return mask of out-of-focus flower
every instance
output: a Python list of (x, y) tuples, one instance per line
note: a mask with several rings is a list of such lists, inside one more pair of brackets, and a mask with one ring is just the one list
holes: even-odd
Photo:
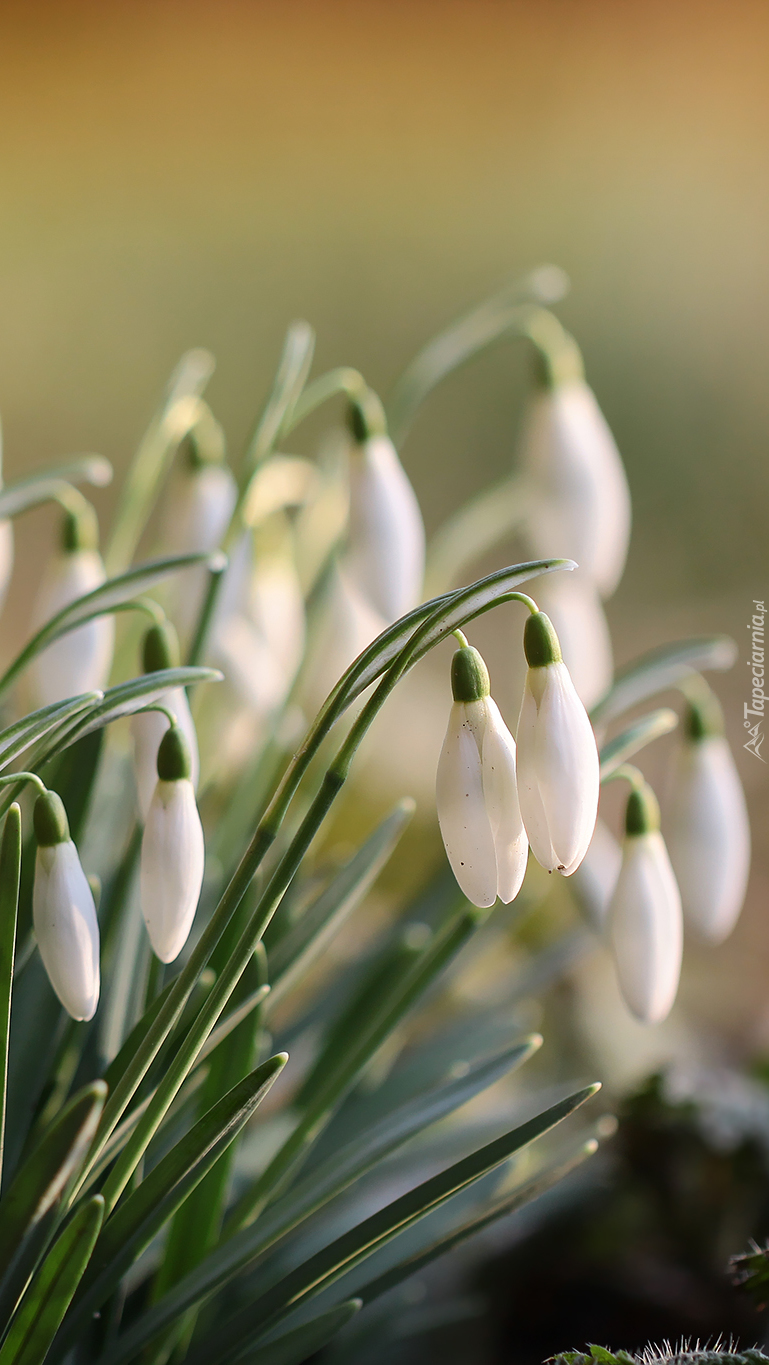
[(668, 841), (670, 856), (680, 890), (686, 925), (702, 938), (718, 944), (733, 930), (745, 898), (750, 862), (750, 833), (746, 803), (734, 760), (724, 733), (721, 712), (714, 696), (702, 704), (692, 700), (688, 705), (683, 737), (675, 759), (671, 793), (670, 827)]
[(37, 798), (34, 809), (34, 828), (38, 846), (33, 891), (33, 918), (35, 934), (42, 960), (56, 995), (73, 1020), (90, 1020), (98, 1004), (100, 985), (99, 950), (99, 932), (93, 895), (74, 844), (70, 838), (66, 813), (60, 797), (55, 792), (44, 792)]
[(350, 506), (348, 542), (343, 564), (349, 577), (374, 610), (390, 623), (420, 603), (423, 586), (425, 558), (425, 532), (418, 501), (392, 443), (385, 434), (367, 434), (365, 427), (356, 424), (354, 408), (353, 426), (357, 435), (350, 457)]
[(157, 758), (157, 782), (147, 815), (141, 847), (140, 890), (142, 912), (154, 952), (162, 962), (171, 962), (178, 956), (190, 932), (202, 886), (205, 853), (203, 833), (190, 776), (190, 755), (182, 730), (177, 724), (167, 730), (159, 746)]
[(518, 894), (526, 869), (528, 846), (520, 811), (516, 787), (516, 750), (514, 741), (490, 695), (488, 672), (480, 653), (469, 646), (456, 651), (452, 664), (452, 689), (454, 700), (437, 771), (436, 790), (437, 813), (446, 852), (460, 888), (475, 905), (488, 908), (498, 897), (507, 904)]
[[(130, 720), (134, 751), (134, 769), (140, 818), (145, 822), (157, 781), (157, 756), (160, 743), (170, 724), (166, 715), (156, 709), (135, 713)], [(142, 650), (143, 671), (147, 673), (178, 667), (179, 653), (176, 633), (170, 622), (152, 625), (145, 634)], [(197, 735), (184, 688), (176, 688), (165, 694), (160, 700), (174, 715), (185, 736), (190, 756), (190, 779), (193, 789), (197, 789), (199, 766)]]
[(668, 1015), (676, 996), (680, 974), (683, 940), (683, 922), (680, 894), (659, 825), (659, 810), (653, 792), (645, 785), (632, 791), (627, 805), (622, 853), (622, 864), (608, 912), (608, 930), (622, 994), (631, 1012), (644, 1023), (658, 1023)]
[[(92, 619), (56, 640), (34, 659), (30, 669), (30, 677), (37, 704), (43, 706), (86, 692), (103, 688), (109, 676), (114, 646), (114, 621), (110, 614)], [(97, 548), (98, 532), (95, 517), (91, 509), (75, 514), (68, 512), (64, 516), (62, 549), (49, 566), (40, 588), (33, 615), (36, 629), (40, 627), (70, 603), (101, 586), (106, 577), (104, 564)]]
[(622, 575), (629, 543), (631, 512), (626, 476), (616, 444), (591, 389), (581, 378), (572, 378), (539, 391), (531, 401), (523, 429), (520, 450), (521, 466), (532, 484), (534, 498), (526, 532), (536, 557), (564, 556), (574, 559), (604, 598), (611, 596)]
[(518, 758), (518, 792), (524, 825), (534, 855), (545, 869), (571, 875), (586, 855), (595, 828), (599, 791), (599, 764), (595, 738), (584, 707), (577, 694), (562, 656), (556, 632), (545, 612), (534, 612), (528, 617), (524, 631), (524, 649), (528, 666), (517, 732)]
[[(219, 548), (230, 522), (237, 498), (237, 484), (225, 460), (224, 436), (213, 416), (207, 411), (204, 442), (200, 431), (194, 431), (188, 439), (182, 460), (170, 483), (160, 537), (163, 552), (172, 555), (191, 553), (209, 553)], [(195, 567), (175, 576), (169, 588), (172, 614), (184, 634), (194, 629), (205, 589), (206, 571), (204, 567)]]
[(312, 639), (309, 663), (306, 670), (306, 684), (310, 705), (319, 707), (342, 675), (359, 654), (387, 627), (388, 621), (369, 604), (341, 564), (337, 562), (330, 568), (321, 618)]
[(599, 594), (590, 579), (579, 569), (572, 573), (557, 573), (543, 576), (538, 585), (537, 595), (539, 604), (551, 619), (559, 639), (564, 662), (568, 668), (577, 693), (586, 708), (590, 709), (610, 688), (613, 677), (613, 653), (608, 625)]

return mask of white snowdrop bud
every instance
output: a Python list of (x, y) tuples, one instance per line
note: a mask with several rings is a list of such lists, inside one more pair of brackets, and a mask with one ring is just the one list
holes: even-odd
[(375, 611), (390, 623), (415, 607), (421, 599), (425, 565), (425, 533), (420, 509), (415, 494), (391, 441), (384, 432), (384, 422), (374, 435), (360, 407), (353, 406), (352, 421), (356, 441), (351, 455), (349, 543), (344, 563), (350, 577)]
[[(221, 448), (212, 452), (217, 458), (202, 458), (196, 444), (191, 444), (186, 458), (169, 485), (160, 539), (164, 552), (169, 554), (210, 553), (219, 547), (230, 522), (237, 498), (237, 486), (233, 475), (224, 461), (223, 439)], [(169, 587), (173, 615), (184, 635), (193, 629), (200, 611), (207, 580), (207, 570), (202, 566), (195, 566), (175, 576)]]
[(563, 658), (580, 699), (588, 710), (609, 690), (613, 677), (613, 655), (610, 633), (600, 597), (592, 581), (579, 569), (575, 572), (544, 575), (538, 585), (537, 596), (540, 607), (550, 617), (559, 640)]
[(188, 937), (198, 903), (204, 872), (204, 838), (191, 781), (189, 751), (181, 728), (176, 724), (167, 730), (160, 743), (157, 758), (158, 779), (148, 812), (142, 841), (140, 871), (140, 895), (142, 912), (154, 952), (162, 962), (171, 962), (177, 957)]
[(521, 439), (520, 456), (524, 471), (529, 476), (536, 496), (528, 524), (528, 536), (536, 557), (563, 556), (576, 560), (604, 598), (611, 596), (622, 576), (629, 542), (631, 513), (629, 492), (623, 464), (611, 433), (591, 390), (582, 378), (572, 378), (539, 391), (530, 403)]
[(683, 945), (683, 924), (680, 895), (665, 844), (659, 829), (659, 811), (653, 792), (645, 785), (640, 789), (632, 791), (627, 806), (621, 868), (607, 915), (608, 931), (622, 994), (631, 1012), (644, 1023), (661, 1022), (671, 1010), (678, 989)]
[[(32, 661), (30, 675), (37, 705), (48, 705), (85, 692), (102, 689), (108, 680), (114, 645), (114, 620), (110, 614), (92, 619), (57, 639)], [(41, 585), (33, 615), (35, 627), (39, 628), (70, 603), (101, 586), (106, 577), (104, 565), (97, 548), (97, 530), (95, 516), (67, 513), (64, 517), (62, 550), (50, 565)]]
[(720, 710), (714, 696), (705, 704), (690, 703), (685, 722), (685, 735), (677, 753), (671, 786), (669, 852), (680, 889), (685, 922), (698, 936), (713, 943), (720, 943), (732, 932), (744, 901), (750, 865), (750, 832), (745, 798), (731, 751), (724, 735)]
[(33, 919), (36, 938), (43, 963), (56, 995), (73, 1020), (90, 1020), (98, 1004), (100, 985), (99, 952), (99, 932), (93, 895), (74, 844), (70, 839), (66, 813), (61, 799), (53, 792), (46, 792), (37, 798), (34, 809), (34, 828), (38, 846), (33, 891)]
[(599, 792), (599, 762), (595, 738), (585, 709), (577, 694), (562, 656), (557, 636), (548, 617), (542, 611), (530, 614), (524, 630), (524, 649), (528, 666), (517, 732), (518, 756), (518, 792), (524, 825), (534, 855), (544, 868), (570, 875), (579, 866), (589, 846), (596, 823)]
[(507, 904), (518, 894), (526, 869), (528, 846), (519, 807), (516, 785), (516, 746), (489, 692), (489, 680), (485, 664), (478, 651), (468, 646), (456, 651), (452, 664), (452, 688), (454, 700), (437, 771), (436, 788), (437, 813), (445, 849), (459, 886), (471, 902), (480, 907), (492, 906), (498, 897)]
[[(157, 781), (157, 757), (160, 743), (170, 724), (169, 720), (162, 712), (149, 710), (134, 714), (131, 719), (131, 728), (134, 750), (134, 769), (140, 818), (145, 822)], [(179, 666), (178, 641), (173, 627), (169, 621), (151, 625), (144, 638), (142, 652), (143, 672), (150, 673)], [(197, 789), (199, 773), (199, 759), (197, 737), (185, 690), (177, 687), (162, 696), (161, 702), (175, 717), (184, 734), (190, 754), (190, 779), (193, 789)]]

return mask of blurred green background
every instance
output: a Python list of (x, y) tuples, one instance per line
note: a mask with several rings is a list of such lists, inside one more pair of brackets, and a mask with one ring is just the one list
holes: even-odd
[[(3, 6), (0, 18), (0, 307), (0, 406), (5, 430), (7, 478), (68, 451), (99, 450), (123, 468), (180, 353), (192, 345), (210, 346), (219, 361), (208, 395), (237, 452), (270, 382), (287, 321), (305, 315), (319, 332), (316, 369), (354, 363), (382, 393), (429, 334), (474, 300), (541, 261), (557, 261), (572, 277), (573, 291), (558, 311), (584, 347), (587, 371), (627, 461), (636, 524), (626, 578), (609, 609), (619, 661), (660, 640), (718, 628), (741, 638), (755, 598), (769, 596), (769, 389), (766, 382), (769, 8), (760, 2), (698, 0), (366, 0), (366, 4), (206, 0), (57, 2)], [(525, 356), (513, 343), (480, 360), (430, 398), (403, 451), (430, 527), (510, 464), (527, 376)], [(692, 1008), (748, 1046), (769, 1046), (766, 999), (767, 769), (740, 749), (745, 677), (741, 665), (718, 684), (751, 804), (757, 856), (748, 911), (726, 949), (689, 958)], [(23, 627), (50, 513), (32, 514), (20, 532), (20, 567), (3, 625), (7, 650)]]

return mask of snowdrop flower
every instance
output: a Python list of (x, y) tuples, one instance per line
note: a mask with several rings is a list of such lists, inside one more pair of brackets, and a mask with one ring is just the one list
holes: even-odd
[[(45, 706), (85, 692), (102, 689), (106, 684), (111, 666), (114, 643), (114, 621), (112, 615), (103, 615), (87, 622), (57, 639), (35, 658), (29, 671), (37, 705)], [(39, 628), (70, 603), (101, 586), (107, 576), (98, 548), (98, 530), (93, 509), (86, 503), (85, 508), (77, 513), (67, 512), (64, 517), (62, 550), (49, 567), (40, 589), (33, 615), (35, 627)]]
[(537, 597), (540, 606), (550, 617), (559, 639), (563, 657), (580, 700), (588, 710), (609, 690), (613, 677), (613, 652), (608, 625), (599, 594), (590, 579), (579, 569), (574, 572), (545, 575), (538, 585)]
[(98, 1004), (100, 985), (99, 954), (99, 932), (93, 895), (80, 861), (76, 847), (70, 838), (66, 813), (60, 797), (55, 792), (44, 792), (37, 798), (34, 808), (34, 828), (38, 846), (33, 889), (33, 918), (35, 934), (43, 963), (56, 995), (73, 1020), (90, 1020)]
[(620, 844), (602, 820), (597, 818), (594, 834), (583, 861), (574, 873), (573, 890), (579, 906), (595, 933), (604, 936), (609, 905), (618, 879), (622, 858)]
[(411, 610), (421, 601), (425, 559), (425, 531), (417, 498), (392, 443), (385, 433), (383, 420), (372, 425), (357, 404), (351, 410), (355, 440), (350, 466), (349, 544), (345, 557), (345, 567), (351, 579), (373, 609), (389, 623)]
[[(134, 750), (134, 769), (140, 818), (145, 823), (157, 781), (157, 756), (160, 743), (170, 724), (168, 717), (160, 710), (146, 710), (134, 714), (131, 719), (131, 728)], [(176, 633), (170, 622), (150, 626), (143, 640), (143, 672), (149, 673), (180, 666)], [(197, 735), (184, 688), (176, 688), (163, 695), (160, 701), (172, 713), (183, 732), (190, 754), (190, 779), (193, 789), (197, 789), (199, 770)]]
[(686, 924), (700, 937), (718, 944), (730, 934), (740, 913), (746, 891), (750, 859), (750, 833), (745, 798), (732, 755), (724, 734), (720, 707), (712, 696), (706, 705), (690, 702), (685, 723), (685, 735), (677, 754), (672, 782), (669, 845), (671, 861), (679, 884)]
[(317, 633), (313, 633), (309, 665), (306, 671), (308, 703), (317, 709), (353, 661), (388, 625), (387, 620), (369, 604), (343, 566), (337, 562), (331, 568)]
[(198, 903), (204, 873), (204, 837), (190, 777), (190, 753), (181, 727), (175, 724), (167, 730), (161, 741), (157, 756), (157, 782), (147, 815), (141, 847), (140, 894), (142, 912), (154, 952), (161, 961), (168, 963), (177, 957), (188, 937)]
[[(210, 553), (219, 547), (230, 522), (237, 498), (237, 487), (234, 477), (224, 460), (224, 437), (218, 424), (209, 412), (208, 441), (204, 450), (193, 432), (188, 442), (184, 462), (169, 485), (165, 516), (160, 539), (164, 552), (169, 554)], [(194, 567), (176, 576), (170, 590), (173, 603), (172, 613), (184, 635), (194, 628), (201, 606), (206, 583), (205, 567)]]
[(604, 599), (612, 594), (622, 576), (629, 542), (631, 513), (629, 491), (620, 455), (593, 393), (582, 378), (573, 377), (542, 390), (532, 399), (523, 429), (520, 452), (523, 470), (529, 476), (536, 496), (528, 526), (528, 536), (536, 557), (563, 556), (576, 560)]
[(489, 693), (488, 670), (479, 652), (465, 645), (456, 652), (452, 664), (452, 689), (454, 700), (437, 772), (436, 789), (437, 812), (445, 850), (460, 888), (475, 905), (489, 908), (498, 897), (505, 903), (511, 902), (519, 892), (526, 868), (528, 848), (516, 791), (516, 745)]
[(621, 869), (608, 911), (608, 929), (622, 995), (633, 1014), (644, 1023), (661, 1022), (669, 1013), (676, 996), (680, 974), (683, 939), (683, 924), (680, 895), (666, 847), (659, 829), (659, 810), (653, 791), (646, 784), (631, 792), (627, 805)]
[(524, 649), (528, 666), (517, 732), (518, 756), (518, 792), (524, 825), (533, 853), (543, 867), (570, 875), (581, 864), (592, 838), (596, 822), (599, 790), (599, 764), (595, 738), (585, 708), (578, 696), (561, 654), (558, 638), (546, 613), (535, 611), (528, 617), (524, 631)]

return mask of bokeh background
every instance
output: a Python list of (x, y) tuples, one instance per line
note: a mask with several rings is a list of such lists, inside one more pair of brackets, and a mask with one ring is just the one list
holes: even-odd
[[(574, 286), (558, 312), (583, 346), (588, 373), (627, 463), (636, 523), (627, 573), (609, 611), (619, 661), (665, 639), (719, 629), (743, 639), (753, 600), (769, 597), (768, 322), (769, 7), (756, 0), (316, 0), (113, 0), (109, 5), (55, 0), (0, 9), (0, 394), (7, 479), (62, 454), (97, 449), (124, 469), (179, 354), (195, 344), (210, 347), (219, 364), (207, 394), (237, 453), (269, 386), (287, 321), (305, 315), (318, 330), (317, 369), (353, 363), (382, 394), (426, 337), (475, 300), (543, 260), (564, 266)], [(769, 1053), (768, 769), (741, 749), (746, 676), (742, 658), (730, 678), (716, 680), (750, 802), (756, 854), (748, 907), (727, 947), (688, 955), (682, 999), (716, 1059)], [(471, 493), (509, 470), (528, 375), (523, 351), (514, 342), (483, 357), (430, 398), (402, 453), (432, 530)], [(601, 1014), (601, 992), (614, 989), (600, 965), (575, 986), (593, 1005), (585, 1026), (603, 1063), (640, 1077), (675, 1045), (676, 1030), (618, 1033), (616, 999)], [(23, 631), (50, 512), (29, 515), (19, 534), (20, 565), (3, 625), (5, 652)], [(107, 516), (111, 493), (95, 496)]]

